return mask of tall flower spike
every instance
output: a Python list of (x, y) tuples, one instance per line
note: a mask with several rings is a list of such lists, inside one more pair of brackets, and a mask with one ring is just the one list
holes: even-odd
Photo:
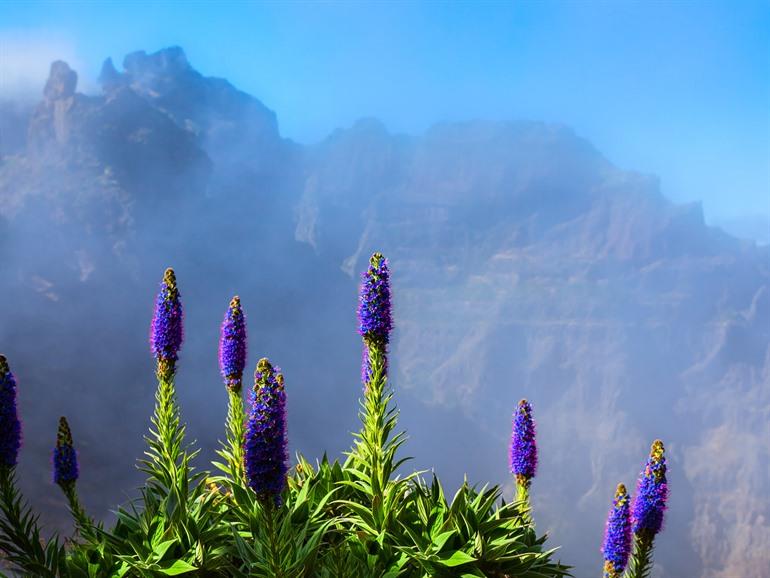
[(368, 349), (375, 346), (382, 353), (386, 371), (387, 369), (387, 348), (392, 327), (391, 297), (390, 280), (388, 262), (381, 253), (377, 252), (371, 256), (369, 267), (363, 275), (360, 291), (358, 312), (359, 332), (365, 343), (363, 354), (362, 373), (362, 380), (365, 385), (371, 379), (371, 372)]
[(155, 310), (151, 326), (151, 350), (157, 361), (157, 371), (159, 376), (169, 379), (174, 373), (179, 350), (183, 340), (183, 312), (175, 275), (173, 269), (167, 268), (156, 301)]
[(10, 369), (5, 356), (0, 355), (0, 467), (14, 468), (17, 464), (18, 454), (21, 444), (21, 424), (18, 416), (17, 405), (17, 387), (15, 379)]
[(69, 425), (65, 417), (61, 417), (59, 421), (56, 444), (53, 453), (53, 479), (55, 483), (66, 489), (73, 486), (77, 480), (79, 475), (77, 457)]
[(602, 552), (604, 556), (603, 578), (620, 578), (626, 568), (631, 551), (632, 538), (631, 533), (630, 510), (630, 498), (624, 485), (618, 484), (612, 506), (608, 515)]
[(283, 375), (277, 367), (273, 367), (267, 359), (263, 358), (258, 363), (255, 375), (255, 384), (251, 396), (251, 408), (246, 429), (244, 445), (244, 463), (247, 483), (264, 504), (280, 504), (280, 496), (285, 486), (288, 467), (286, 420), (286, 400)]
[(513, 417), (513, 421), (509, 460), (510, 470), (515, 477), (518, 485), (525, 489), (529, 488), (532, 479), (536, 473), (538, 459), (537, 453), (535, 423), (532, 417), (532, 407), (526, 399), (522, 399), (519, 403)]
[(639, 536), (651, 540), (662, 529), (665, 510), (667, 506), (668, 490), (666, 475), (667, 468), (663, 442), (659, 440), (654, 440), (644, 470), (641, 474), (638, 482), (636, 495), (632, 506), (631, 515), (634, 533)]
[(246, 326), (244, 314), (239, 297), (235, 296), (231, 301), (222, 325), (219, 348), (219, 361), (221, 373), (228, 388), (236, 393), (241, 391), (243, 373), (245, 366), (247, 343)]

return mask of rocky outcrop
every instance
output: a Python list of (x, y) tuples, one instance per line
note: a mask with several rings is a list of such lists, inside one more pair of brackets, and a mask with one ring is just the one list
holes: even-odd
[(63, 60), (52, 63), (48, 79), (44, 89), (44, 99), (37, 108), (33, 117), (29, 132), (29, 136), (32, 146), (38, 150), (44, 150), (51, 144), (66, 145), (71, 137), (73, 110), (77, 105), (83, 105), (83, 98), (76, 98), (77, 74)]

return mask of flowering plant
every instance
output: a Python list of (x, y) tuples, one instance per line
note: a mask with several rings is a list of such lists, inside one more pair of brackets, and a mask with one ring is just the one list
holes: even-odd
[[(157, 389), (145, 455), (138, 465), (148, 477), (137, 498), (117, 510), (116, 524), (108, 528), (92, 519), (80, 505), (76, 488), (80, 472), (69, 421), (61, 417), (53, 455), (53, 479), (61, 488), (74, 520), (75, 535), (69, 540), (42, 540), (38, 520), (16, 486), (15, 471), (22, 438), (16, 402), (17, 384), (5, 357), (0, 355), (0, 550), (14, 571), (24, 576), (71, 578), (192, 576), (207, 577), (353, 578), (442, 577), (556, 578), (569, 575), (569, 567), (553, 560), (555, 550), (544, 548), (546, 538), (536, 532), (528, 497), (538, 464), (532, 405), (523, 399), (514, 412), (509, 465), (518, 489), (516, 499), (506, 503), (498, 486), (478, 488), (464, 483), (450, 500), (436, 475), (429, 480), (419, 473), (398, 474), (406, 459), (397, 454), (407, 438), (397, 428), (398, 412), (388, 380), (388, 350), (393, 323), (389, 262), (379, 253), (373, 254), (362, 279), (358, 316), (363, 348), (360, 430), (342, 462), (324, 457), (313, 464), (299, 454), (293, 467), (288, 460), (286, 407), (291, 383), (269, 359), (259, 359), (245, 406), (241, 387), (247, 358), (246, 317), (239, 297), (233, 298), (224, 317), (219, 348), (220, 369), (228, 398), (225, 441), (218, 452), (223, 461), (213, 463), (216, 474), (193, 467), (198, 453), (187, 441), (176, 393), (176, 371), (183, 339), (183, 307), (174, 270), (165, 271), (152, 320), (150, 344), (156, 363)], [(608, 522), (604, 546), (604, 576), (618, 578), (632, 556), (629, 578), (648, 576), (654, 536), (660, 531), (668, 493), (662, 442), (655, 443), (632, 503), (622, 484), (618, 488)]]

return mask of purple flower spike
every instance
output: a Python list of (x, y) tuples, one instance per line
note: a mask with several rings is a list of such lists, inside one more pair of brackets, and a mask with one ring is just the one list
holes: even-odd
[(239, 296), (235, 296), (231, 301), (222, 325), (219, 349), (219, 361), (221, 373), (228, 388), (235, 392), (241, 391), (243, 373), (245, 366), (247, 346), (246, 323)]
[(367, 384), (371, 378), (371, 370), (369, 356), (369, 347), (375, 347), (379, 349), (383, 357), (384, 365), (387, 372), (387, 348), (392, 327), (391, 294), (388, 262), (381, 253), (375, 253), (371, 256), (369, 267), (362, 277), (362, 283), (360, 289), (358, 313), (359, 331), (365, 342), (362, 364), (362, 383)]
[(244, 446), (244, 465), (248, 484), (262, 502), (268, 504), (280, 505), (281, 495), (285, 485), (288, 468), (287, 437), (284, 380), (279, 368), (274, 368), (267, 359), (263, 358), (258, 363), (255, 375), (255, 385), (251, 395), (251, 408), (246, 428)]
[(18, 454), (21, 444), (21, 426), (17, 410), (17, 388), (15, 378), (11, 372), (5, 356), (0, 355), (0, 467), (14, 468), (17, 464)]
[(159, 374), (169, 377), (174, 372), (179, 350), (183, 340), (183, 312), (175, 276), (173, 269), (168, 268), (165, 272), (161, 287), (156, 300), (155, 310), (151, 326), (151, 350), (157, 361)]
[(650, 539), (662, 530), (664, 514), (667, 506), (668, 490), (666, 475), (667, 468), (663, 442), (657, 439), (653, 444), (644, 470), (641, 474), (638, 482), (636, 495), (631, 510), (631, 515), (634, 533), (643, 538)]
[(59, 423), (57, 435), (56, 445), (53, 452), (53, 481), (64, 488), (73, 486), (77, 480), (79, 475), (78, 465), (76, 452), (74, 446), (70, 428), (65, 417), (61, 417)]
[(602, 552), (604, 556), (604, 569), (603, 578), (620, 578), (626, 568), (631, 551), (632, 540), (630, 514), (630, 498), (624, 485), (618, 484), (612, 507), (608, 515)]
[(363, 275), (358, 308), (359, 328), (360, 335), (366, 339), (387, 345), (392, 327), (391, 308), (391, 297), (388, 262), (381, 253), (374, 253), (371, 258), (369, 268)]
[(537, 453), (535, 424), (532, 417), (532, 408), (527, 400), (523, 399), (519, 403), (514, 414), (510, 450), (510, 472), (515, 475), (517, 483), (527, 489), (536, 473), (537, 465)]

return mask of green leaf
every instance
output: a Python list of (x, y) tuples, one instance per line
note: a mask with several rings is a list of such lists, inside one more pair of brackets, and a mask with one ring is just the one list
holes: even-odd
[(168, 549), (177, 541), (173, 539), (172, 540), (168, 540), (160, 543), (153, 547), (153, 551), (155, 554), (157, 560), (162, 560)]
[(439, 563), (445, 566), (450, 567), (454, 567), (462, 565), (468, 563), (475, 562), (477, 559), (464, 552), (460, 550), (453, 553), (449, 558), (443, 558), (439, 560)]
[(174, 576), (196, 571), (198, 570), (196, 567), (183, 560), (177, 560), (169, 567), (160, 570), (160, 572), (166, 575), (170, 575)]

